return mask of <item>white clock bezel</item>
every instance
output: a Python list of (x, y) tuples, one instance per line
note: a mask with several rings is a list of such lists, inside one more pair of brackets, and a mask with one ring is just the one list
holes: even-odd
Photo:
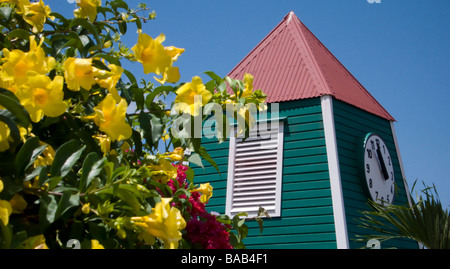
[[(365, 186), (370, 198), (375, 202), (382, 205), (388, 205), (393, 203), (395, 196), (395, 174), (391, 156), (388, 148), (381, 136), (375, 133), (369, 133), (364, 137), (363, 150), (364, 150), (363, 157), (363, 170)], [(383, 161), (385, 169), (383, 173)], [(381, 153), (381, 158), (379, 158), (379, 153)]]

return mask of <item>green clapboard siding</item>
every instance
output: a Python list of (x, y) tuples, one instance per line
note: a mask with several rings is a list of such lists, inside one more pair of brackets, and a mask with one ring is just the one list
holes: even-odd
[[(320, 102), (320, 98), (302, 100), (279, 103), (279, 117), (285, 117), (282, 192), (281, 217), (264, 218), (264, 231), (260, 234), (259, 227), (255, 221), (248, 221), (249, 231), (248, 236), (244, 241), (247, 248), (262, 248), (331, 249), (336, 248), (336, 240), (325, 142)], [(194, 167), (196, 185), (207, 181), (214, 187), (213, 195), (207, 206), (207, 210), (224, 213), (225, 209), (229, 145), (228, 141), (219, 144), (216, 138), (202, 138), (202, 144), (217, 163), (220, 171), (220, 176), (216, 170), (204, 161), (205, 168)]]
[[(396, 204), (407, 204), (407, 198), (394, 141), (389, 121), (378, 117), (340, 101), (334, 99), (333, 102), (334, 117), (342, 184), (347, 225), (349, 236), (350, 248), (359, 248), (365, 245), (355, 242), (356, 235), (363, 235), (368, 233), (368, 230), (358, 227), (357, 219), (360, 218), (362, 210), (368, 210), (367, 202), (367, 198), (364, 187), (363, 178), (358, 163), (357, 144), (360, 139), (370, 132), (375, 132), (381, 135), (389, 148), (393, 163), (396, 182), (398, 189), (394, 202)], [(382, 248), (387, 248), (391, 247), (400, 248), (418, 248), (417, 243), (409, 240), (392, 240), (382, 243)]]

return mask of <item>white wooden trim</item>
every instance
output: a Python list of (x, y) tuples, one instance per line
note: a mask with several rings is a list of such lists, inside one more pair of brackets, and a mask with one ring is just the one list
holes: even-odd
[[(241, 151), (239, 158), (242, 158), (242, 148), (237, 146), (237, 139), (235, 135), (238, 126), (233, 126), (230, 133), (229, 146), (228, 169), (227, 181), (226, 204), (225, 213), (230, 216), (235, 215), (236, 206), (233, 203), (236, 197), (234, 197), (234, 187), (240, 185), (239, 189), (243, 190), (243, 185), (248, 184), (244, 181), (248, 179), (250, 180), (259, 173), (265, 174), (268, 171), (252, 171), (251, 167), (238, 168), (236, 169), (235, 164), (237, 159), (236, 155), (239, 148)], [(275, 190), (261, 190), (254, 186), (255, 194), (265, 194), (272, 197), (271, 201), (267, 201), (267, 207), (264, 207), (264, 201), (261, 201), (261, 205), (269, 212), (270, 217), (277, 217), (281, 216), (282, 177), (283, 161), (283, 157), (284, 125), (283, 121), (272, 121), (270, 124), (271, 128), (277, 128), (276, 137), (277, 148), (273, 152), (276, 156), (276, 164), (266, 166), (273, 172), (273, 176), (269, 177), (274, 181)], [(247, 212), (249, 217), (257, 216), (252, 210)], [(235, 171), (237, 175), (237, 170), (239, 170), (239, 182), (236, 182), (235, 177)], [(259, 156), (250, 155), (250, 156), (244, 158), (254, 157), (256, 163), (261, 164), (257, 160)], [(256, 139), (250, 139), (245, 141), (251, 144)], [(251, 200), (251, 197), (243, 197), (244, 200)], [(241, 205), (237, 207), (240, 211), (244, 207)], [(245, 177), (241, 177), (246, 173), (249, 173)], [(244, 187), (247, 191), (252, 189)], [(247, 161), (247, 165), (252, 163)], [(257, 128), (261, 127), (260, 123)], [(265, 186), (263, 189), (267, 189)]]
[(335, 130), (333, 109), (332, 96), (326, 95), (321, 97), (321, 104), (326, 146), (331, 189), (334, 220), (335, 224), (337, 247), (339, 249), (349, 249), (349, 243), (344, 202), (340, 172), (336, 135)]
[(406, 179), (406, 175), (404, 171), (404, 168), (400, 152), (395, 130), (393, 121), (390, 121), (390, 124), (393, 137), (396, 151), (398, 158), (400, 168), (403, 180), (405, 187), (405, 189), (409, 205), (411, 206), (412, 204), (409, 187)]
[(281, 121), (276, 123), (280, 124), (279, 125), (278, 128), (278, 142), (277, 163), (276, 182), (277, 188), (276, 186), (275, 206), (275, 210), (274, 217), (281, 216), (281, 208), (282, 186), (282, 178), (283, 162), (283, 158), (284, 146), (283, 148), (284, 140), (284, 123), (285, 122)]
[(238, 128), (234, 126), (232, 126), (230, 131), (229, 144), (228, 165), (227, 181), (226, 202), (226, 215), (231, 216), (232, 203), (234, 184), (234, 169), (235, 157), (236, 145), (235, 128)]

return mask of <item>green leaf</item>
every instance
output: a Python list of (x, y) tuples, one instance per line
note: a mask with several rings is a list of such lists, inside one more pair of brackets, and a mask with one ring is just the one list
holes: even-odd
[(109, 3), (110, 6), (115, 9), (120, 8), (124, 8), (122, 9), (128, 10), (128, 6), (125, 1), (121, 0), (114, 0)]
[(15, 162), (15, 169), (18, 177), (21, 178), (24, 174), (26, 170), (33, 164), (36, 159), (45, 149), (48, 145), (40, 145), (38, 137), (30, 137), (20, 149), (16, 157)]
[(186, 178), (190, 183), (193, 183), (195, 175), (195, 174), (194, 170), (190, 167), (189, 166), (186, 172), (185, 170)]
[(70, 191), (65, 191), (62, 196), (58, 204), (57, 209), (55, 213), (55, 219), (61, 218), (62, 217), (71, 209), (79, 206), (79, 195), (78, 193), (74, 193)]
[(10, 224), (6, 225), (7, 226), (3, 225), (3, 222), (0, 222), (0, 229), (1, 233), (0, 238), (0, 249), (8, 249), (11, 247), (11, 243), (13, 238), (12, 232), (12, 228)]
[(118, 24), (120, 33), (123, 35), (126, 34), (127, 28), (127, 24), (124, 20), (123, 22), (121, 22)]
[(154, 100), (155, 97), (162, 93), (167, 92), (167, 93), (172, 92), (174, 91), (174, 87), (168, 86), (160, 86), (156, 88), (149, 94), (148, 94), (145, 100), (145, 104), (148, 109), (151, 109), (151, 104)]
[(17, 98), (13, 93), (8, 90), (1, 88), (0, 89), (0, 106), (4, 107), (11, 112), (18, 121), (18, 123), (22, 126), (26, 128), (28, 128), (31, 123), (31, 121), (30, 117), (28, 113), (23, 106), (22, 106)]
[(146, 113), (141, 113), (138, 120), (139, 120), (140, 126), (144, 133), (144, 138), (146, 139), (146, 143), (151, 146), (158, 142), (162, 135), (163, 129), (163, 124), (161, 123), (161, 119), (156, 116), (152, 114)]
[(137, 84), (137, 81), (134, 75), (129, 71), (125, 69), (124, 68), (123, 72), (128, 78), (131, 83), (133, 84)]
[(98, 43), (100, 43), (100, 41), (97, 29), (93, 23), (92, 23), (88, 20), (84, 18), (77, 18), (73, 19), (69, 26), (69, 28), (71, 28), (75, 26), (81, 26), (87, 30), (93, 35), (97, 42)]
[(86, 189), (90, 184), (93, 178), (97, 176), (102, 170), (103, 168), (106, 164), (106, 158), (104, 158), (100, 159), (100, 158), (96, 152), (90, 152), (86, 157), (83, 163), (82, 168), (82, 174), (80, 178), (80, 180), (79, 191), (82, 192), (86, 190)]
[(204, 168), (201, 158), (199, 154), (194, 153), (194, 154), (191, 155), (188, 159), (189, 162), (194, 164), (200, 167)]
[(214, 81), (212, 80), (204, 84), (207, 90), (212, 94), (214, 94), (215, 88), (216, 90), (216, 85)]
[(216, 163), (212, 158), (207, 152), (205, 147), (202, 146), (201, 145), (197, 151), (197, 152), (201, 157), (207, 161), (217, 170), (219, 174), (221, 174), (219, 169)]
[(52, 12), (48, 15), (51, 16), (55, 17), (55, 19), (57, 19), (63, 24), (67, 24), (69, 20), (64, 17), (64, 16), (59, 13), (55, 12)]
[(95, 59), (93, 59), (92, 62), (92, 66), (102, 70), (105, 70), (110, 72), (111, 71), (102, 61)]
[(12, 9), (11, 7), (0, 7), (0, 14), (4, 17), (6, 21), (9, 21), (11, 15)]
[(31, 36), (31, 33), (25, 30), (21, 29), (16, 29), (14, 30), (13, 30), (6, 35), (9, 39), (19, 38), (28, 41), (30, 36)]
[(12, 113), (5, 109), (1, 109), (0, 112), (0, 121), (2, 121), (7, 125), (10, 130), (10, 136), (13, 140), (13, 143), (10, 142), (10, 148), (15, 148), (16, 146), (20, 144), (21, 140), (20, 131), (13, 119)]
[(211, 71), (205, 71), (207, 72), (203, 72), (207, 75), (212, 78), (215, 83), (217, 86), (221, 84), (222, 84), (223, 80), (222, 78), (215, 73)]
[(57, 209), (58, 209), (58, 204), (55, 197), (53, 195), (43, 194), (40, 199), (39, 214), (39, 219), (41, 230), (41, 232), (45, 232), (45, 231), (50, 224), (54, 222)]
[(121, 200), (127, 204), (133, 209), (134, 213), (139, 214), (141, 211), (141, 206), (138, 199), (141, 195), (140, 191), (136, 190), (134, 186), (123, 184), (115, 184), (115, 188), (112, 187), (98, 192), (100, 194), (110, 194), (119, 197)]
[(62, 145), (56, 150), (55, 155), (50, 171), (51, 176), (58, 176), (63, 177), (67, 175), (80, 157), (86, 146), (85, 145), (81, 146), (77, 140), (74, 139), (68, 142), (67, 142)]
[(237, 95), (238, 85), (237, 81), (227, 76), (226, 78), (225, 76), (225, 79), (229, 85), (232, 89), (235, 95), (236, 93)]
[(191, 193), (187, 190), (183, 188), (179, 188), (173, 195), (175, 197), (179, 196), (180, 195), (184, 195), (188, 198), (190, 197)]
[(108, 54), (100, 53), (96, 53), (90, 56), (93, 58), (100, 58), (104, 59), (110, 63), (112, 64), (119, 65), (120, 67), (120, 62), (118, 58), (115, 57)]

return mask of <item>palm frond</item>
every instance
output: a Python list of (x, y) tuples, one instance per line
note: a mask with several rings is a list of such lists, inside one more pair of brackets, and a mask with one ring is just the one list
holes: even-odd
[(379, 234), (371, 235), (360, 236), (359, 241), (374, 239), (383, 241), (395, 238), (408, 238), (418, 242), (430, 249), (450, 249), (450, 225), (449, 227), (450, 218), (448, 209), (443, 208), (435, 187), (426, 187), (422, 192), (426, 197), (419, 196), (417, 202), (411, 206), (395, 205), (381, 205), (369, 200), (369, 205), (372, 210), (360, 212), (364, 215), (359, 219), (360, 227), (367, 228)]

